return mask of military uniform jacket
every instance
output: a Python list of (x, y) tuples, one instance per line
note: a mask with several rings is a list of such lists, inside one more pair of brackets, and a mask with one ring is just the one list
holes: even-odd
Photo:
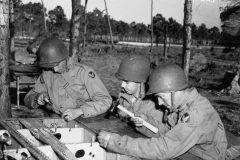
[(107, 146), (108, 149), (117, 152), (121, 154), (129, 155), (141, 158), (156, 160), (165, 159), (169, 159), (177, 157), (183, 154), (188, 151), (204, 159), (211, 160), (224, 160), (227, 146), (227, 142), (224, 128), (219, 116), (208, 100), (200, 95), (195, 88), (191, 88), (191, 92), (182, 105), (177, 109), (168, 115), (168, 121), (166, 125), (170, 129), (165, 134), (157, 138), (153, 137), (148, 139), (140, 138), (136, 139), (126, 136), (121, 136), (112, 133)]
[(76, 63), (71, 62), (70, 68), (68, 72), (62, 74), (63, 78), (68, 82), (68, 84), (74, 91), (83, 101), (83, 105), (78, 105), (77, 100), (72, 98), (66, 90), (62, 85), (54, 72), (50, 70), (48, 71), (43, 71), (42, 75), (38, 79), (33, 90), (28, 93), (25, 98), (25, 105), (29, 108), (34, 108), (38, 107), (36, 100), (37, 94), (45, 91), (49, 95), (50, 99), (53, 103), (52, 108), (56, 113), (60, 114), (70, 108), (81, 108), (84, 114), (83, 117), (87, 118), (88, 117), (92, 117), (100, 114), (106, 112), (111, 105), (112, 99), (109, 94), (106, 88), (102, 82), (93, 69), (89, 67), (82, 64)]
[(137, 98), (137, 100), (133, 103), (132, 104), (130, 99), (131, 97), (132, 96), (125, 93), (120, 92), (119, 97), (119, 104), (121, 105), (128, 110), (133, 113), (140, 113), (145, 114), (148, 118), (147, 122), (153, 125), (154, 126), (158, 127), (161, 125), (162, 130), (161, 130), (157, 133), (156, 134), (144, 126), (140, 127), (136, 127), (136, 131), (137, 130), (143, 134), (148, 137), (158, 137), (162, 134), (163, 134), (165, 130), (162, 128), (165, 128), (165, 126), (162, 122), (163, 118), (163, 112), (156, 109), (156, 105), (151, 99)]

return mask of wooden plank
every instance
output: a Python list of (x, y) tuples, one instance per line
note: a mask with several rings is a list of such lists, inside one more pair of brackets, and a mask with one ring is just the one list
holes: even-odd
[[(116, 117), (114, 116), (106, 116), (106, 114), (104, 114), (91, 118), (87, 118), (85, 119), (81, 117), (77, 118), (77, 120), (76, 121), (80, 123), (97, 134), (101, 129), (107, 131), (119, 134), (120, 135), (125, 135), (129, 136), (133, 138), (147, 138), (147, 137), (141, 134), (134, 129), (130, 122)], [(183, 155), (175, 159), (186, 160), (202, 160), (202, 159), (188, 152)], [(123, 155), (119, 155), (119, 159), (122, 160), (130, 160), (139, 159), (137, 158)]]

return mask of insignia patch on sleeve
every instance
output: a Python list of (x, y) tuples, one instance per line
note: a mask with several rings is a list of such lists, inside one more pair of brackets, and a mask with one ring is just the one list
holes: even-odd
[(90, 78), (95, 78), (95, 75), (91, 70), (88, 75), (89, 75)]
[(184, 123), (188, 123), (190, 121), (190, 117), (189, 113), (184, 113), (182, 117), (181, 118), (181, 122)]

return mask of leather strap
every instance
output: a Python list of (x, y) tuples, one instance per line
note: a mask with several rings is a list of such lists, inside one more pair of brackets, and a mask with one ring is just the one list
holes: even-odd
[(69, 84), (61, 74), (57, 74), (56, 76), (58, 80), (59, 80), (63, 87), (68, 93), (71, 97), (71, 98), (76, 100), (78, 105), (79, 105), (79, 106), (84, 104), (85, 102), (85, 101), (82, 94), (78, 94), (71, 88)]

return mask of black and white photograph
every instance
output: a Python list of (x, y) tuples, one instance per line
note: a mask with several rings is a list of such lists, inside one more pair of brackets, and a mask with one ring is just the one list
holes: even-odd
[(240, 0), (0, 0), (0, 160), (240, 160)]

